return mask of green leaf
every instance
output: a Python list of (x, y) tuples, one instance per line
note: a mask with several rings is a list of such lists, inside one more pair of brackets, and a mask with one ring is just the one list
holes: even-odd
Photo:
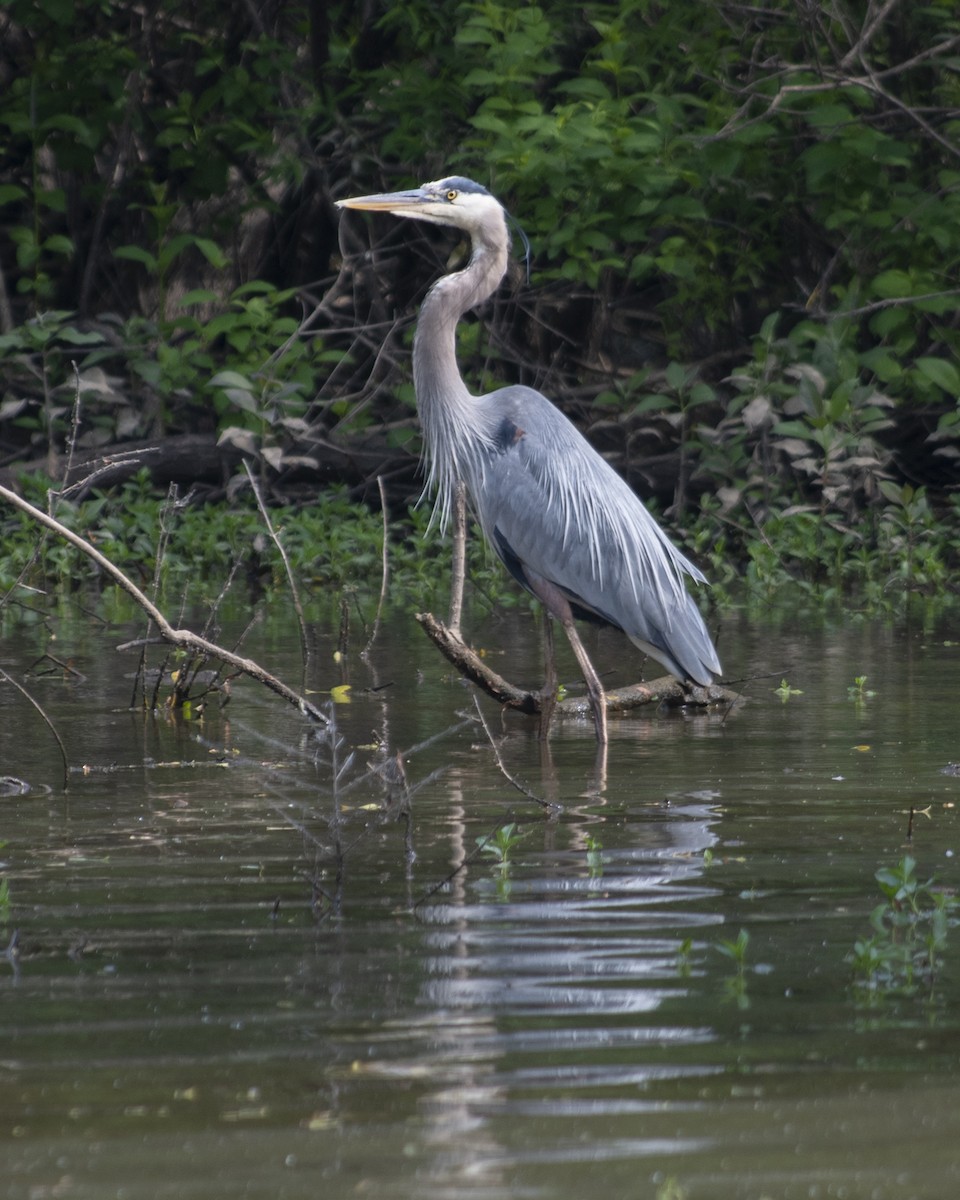
[(13, 184), (2, 184), (0, 187), (0, 206), (3, 206), (14, 201), (26, 198), (27, 192), (23, 188)]
[(956, 398), (960, 398), (960, 373), (955, 365), (949, 361), (941, 358), (929, 357), (921, 357), (916, 360), (916, 368), (926, 377), (950, 395)]
[(133, 245), (125, 245), (116, 249), (114, 253), (115, 257), (141, 263), (151, 271), (156, 270), (158, 264), (155, 256), (141, 247)]
[(208, 289), (194, 289), (184, 294), (177, 303), (182, 307), (187, 307), (200, 304), (217, 303), (220, 299), (219, 295), (215, 292)]
[(666, 366), (665, 375), (668, 384), (675, 391), (682, 391), (688, 382), (689, 376), (688, 369), (680, 363), (673, 361)]
[(234, 370), (223, 370), (214, 375), (210, 381), (211, 386), (227, 389), (232, 388), (240, 389), (250, 392), (254, 391), (254, 385), (248, 377)]
[(194, 243), (194, 235), (187, 233), (181, 233), (172, 237), (163, 245), (158, 257), (158, 265), (163, 272), (190, 246)]
[(806, 114), (806, 120), (813, 128), (830, 128), (850, 122), (852, 118), (850, 110), (844, 105), (837, 103), (825, 103), (817, 106)]
[(674, 399), (665, 395), (659, 394), (650, 394), (642, 398), (634, 408), (634, 413), (639, 414), (654, 411), (664, 410), (672, 408), (675, 403)]
[(43, 243), (43, 249), (47, 250), (53, 253), (58, 253), (68, 257), (73, 255), (75, 249), (73, 241), (64, 235), (58, 234), (54, 234), (47, 238)]
[(797, 420), (788, 420), (775, 423), (773, 431), (777, 436), (795, 438), (807, 441), (814, 439), (814, 432), (808, 424)]
[(508, 128), (507, 123), (503, 120), (488, 113), (482, 112), (477, 112), (470, 120), (471, 125), (476, 129), (500, 135), (506, 135)]
[(210, 239), (197, 236), (194, 240), (194, 245), (213, 267), (219, 270), (224, 268), (228, 265), (229, 261), (217, 243)]
[(884, 299), (912, 296), (914, 290), (914, 285), (911, 276), (905, 271), (897, 269), (891, 269), (881, 273), (874, 278), (872, 288), (873, 292), (878, 296)]
[(67, 113), (57, 113), (46, 119), (40, 127), (42, 131), (55, 131), (69, 133), (85, 144), (92, 145), (94, 141), (89, 126), (80, 118), (73, 114)]
[(104, 340), (103, 336), (98, 332), (84, 332), (68, 325), (57, 333), (58, 340), (74, 345), (80, 346), (102, 344)]
[(497, 85), (499, 82), (499, 75), (494, 71), (484, 68), (475, 68), (467, 73), (462, 82), (464, 87), (473, 87), (484, 88)]

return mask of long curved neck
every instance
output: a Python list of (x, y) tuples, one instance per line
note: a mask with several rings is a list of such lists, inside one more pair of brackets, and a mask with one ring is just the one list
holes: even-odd
[(490, 296), (504, 277), (507, 263), (508, 239), (504, 222), (498, 236), (475, 235), (470, 261), (462, 271), (443, 277), (432, 286), (422, 304), (413, 346), (413, 371), (417, 403), (424, 434), (425, 454), (428, 466), (427, 490), (437, 489), (437, 511), (443, 528), (452, 509), (455, 486), (461, 478), (470, 485), (482, 468), (482, 456), (492, 441), (493, 430), (486, 430), (481, 406), (465, 386), (456, 359), (456, 329), (460, 316)]

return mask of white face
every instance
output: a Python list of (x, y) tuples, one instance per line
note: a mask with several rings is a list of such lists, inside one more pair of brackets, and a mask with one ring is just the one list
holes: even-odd
[(468, 229), (476, 228), (502, 207), (490, 193), (459, 189), (454, 181), (444, 179), (423, 185), (416, 193), (421, 197), (413, 206), (391, 210), (399, 214)]

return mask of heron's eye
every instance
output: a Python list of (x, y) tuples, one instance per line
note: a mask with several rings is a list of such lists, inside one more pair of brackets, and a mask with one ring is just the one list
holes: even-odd
[(449, 202), (453, 202), (457, 198), (458, 194), (457, 190), (452, 189), (446, 192), (446, 198)]

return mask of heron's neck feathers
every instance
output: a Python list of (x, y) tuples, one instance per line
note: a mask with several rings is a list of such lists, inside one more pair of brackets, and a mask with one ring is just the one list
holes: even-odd
[(436, 493), (435, 515), (444, 529), (452, 509), (456, 484), (463, 479), (470, 489), (482, 473), (484, 458), (494, 443), (494, 430), (486, 418), (483, 403), (470, 393), (462, 379), (456, 359), (456, 328), (461, 315), (490, 297), (506, 271), (508, 240), (504, 223), (501, 238), (475, 236), (471, 257), (466, 269), (439, 279), (428, 292), (421, 308), (414, 342), (413, 366), (416, 397), (423, 431), (427, 474), (426, 491)]

